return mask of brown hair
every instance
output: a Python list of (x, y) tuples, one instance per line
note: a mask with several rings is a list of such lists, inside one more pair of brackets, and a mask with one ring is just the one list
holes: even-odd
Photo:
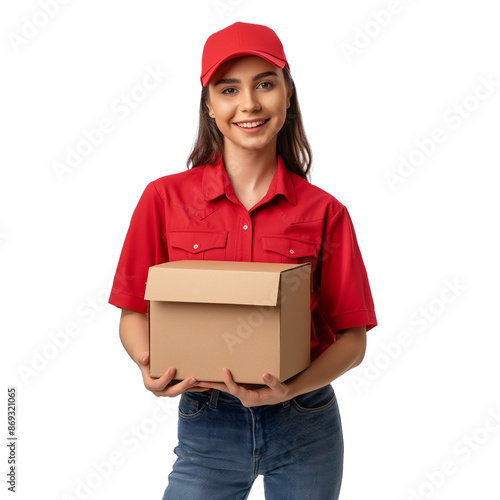
[[(284, 125), (278, 133), (277, 144), (277, 152), (281, 157), (287, 169), (307, 180), (312, 162), (312, 152), (304, 130), (296, 89), (288, 68), (284, 67), (283, 71), (287, 89), (292, 90), (291, 98)], [(210, 118), (207, 107), (205, 103), (209, 95), (208, 85), (202, 88), (200, 104), (198, 134), (191, 153), (187, 161), (187, 168), (209, 164), (215, 164), (224, 150), (224, 139), (214, 120)]]

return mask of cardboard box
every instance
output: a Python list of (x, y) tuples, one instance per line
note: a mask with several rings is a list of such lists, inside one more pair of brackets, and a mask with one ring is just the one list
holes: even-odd
[(177, 368), (175, 379), (180, 380), (192, 376), (201, 381), (223, 381), (223, 367), (230, 369), (235, 382), (263, 384), (262, 375), (266, 372), (273, 374), (282, 382), (308, 367), (310, 363), (310, 314), (311, 264), (295, 264), (194, 260), (167, 262), (149, 268), (145, 297), (149, 301), (150, 375), (156, 378), (164, 374), (169, 365)]

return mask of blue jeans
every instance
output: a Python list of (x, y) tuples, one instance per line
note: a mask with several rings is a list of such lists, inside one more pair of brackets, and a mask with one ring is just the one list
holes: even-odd
[(178, 445), (173, 449), (178, 457), (169, 476), (163, 500), (243, 500), (247, 498), (255, 478), (259, 475), (263, 475), (266, 500), (338, 500), (343, 470), (343, 439), (340, 415), (335, 394), (331, 384), (279, 404), (245, 408), (237, 398), (225, 392), (214, 390), (211, 394), (206, 392), (187, 392), (182, 394), (179, 402)]

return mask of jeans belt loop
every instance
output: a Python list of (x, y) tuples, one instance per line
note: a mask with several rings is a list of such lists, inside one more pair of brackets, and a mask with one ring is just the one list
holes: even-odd
[(209, 403), (207, 404), (212, 408), (217, 408), (218, 399), (220, 391), (221, 390), (214, 389), (211, 394)]

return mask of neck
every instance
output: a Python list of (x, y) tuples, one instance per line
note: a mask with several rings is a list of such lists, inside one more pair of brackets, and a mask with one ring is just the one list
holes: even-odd
[(277, 154), (276, 145), (260, 150), (250, 150), (239, 148), (237, 149), (226, 143), (224, 148), (223, 159), (225, 168), (234, 191), (237, 197), (244, 206), (248, 210), (265, 196), (277, 167)]
[(277, 167), (277, 156), (276, 147), (268, 148), (264, 150), (250, 150), (240, 149), (236, 150), (226, 144), (223, 155), (224, 165), (230, 180), (234, 188), (238, 190), (249, 191), (263, 187), (264, 184), (267, 189)]

